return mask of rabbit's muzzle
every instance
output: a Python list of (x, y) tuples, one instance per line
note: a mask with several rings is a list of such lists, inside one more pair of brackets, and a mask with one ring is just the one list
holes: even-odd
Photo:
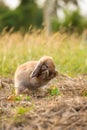
[(44, 70), (40, 73), (41, 74), (37, 76), (40, 77), (46, 81), (48, 81), (56, 77), (58, 73), (56, 70), (52, 71), (50, 71), (47, 69), (45, 70)]
[(53, 72), (49, 71), (49, 74), (48, 79), (50, 80), (56, 77), (58, 73), (56, 70)]

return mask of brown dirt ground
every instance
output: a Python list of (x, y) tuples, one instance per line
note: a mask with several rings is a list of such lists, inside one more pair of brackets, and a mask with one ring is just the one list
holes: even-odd
[[(30, 100), (25, 100), (25, 98), (19, 101), (9, 100), (8, 101), (8, 97), (12, 94), (13, 94), (13, 79), (8, 78), (0, 77), (0, 130), (87, 130), (87, 77), (86, 75), (75, 78), (68, 77), (67, 75), (59, 75), (57, 78), (47, 85), (50, 86), (55, 86), (59, 88), (60, 94), (61, 95), (55, 96), (50, 96), (48, 93), (47, 89), (43, 90), (41, 90), (41, 92), (30, 93)], [(30, 108), (30, 111), (25, 112), (24, 114), (20, 114), (15, 111), (18, 107)]]

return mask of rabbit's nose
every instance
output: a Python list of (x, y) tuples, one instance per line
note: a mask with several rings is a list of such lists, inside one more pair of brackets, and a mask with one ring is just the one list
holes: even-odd
[(55, 70), (52, 74), (51, 72), (51, 76), (53, 77), (56, 77), (58, 75), (58, 71)]

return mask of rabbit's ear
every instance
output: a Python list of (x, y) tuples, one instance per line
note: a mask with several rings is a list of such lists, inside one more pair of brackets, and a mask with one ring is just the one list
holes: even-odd
[(40, 73), (41, 69), (43, 65), (43, 62), (39, 61), (36, 66), (32, 72), (30, 76), (31, 78), (34, 77), (38, 76)]

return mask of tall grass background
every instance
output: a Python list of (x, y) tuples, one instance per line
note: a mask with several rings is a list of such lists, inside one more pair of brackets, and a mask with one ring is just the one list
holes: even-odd
[(13, 33), (2, 33), (0, 36), (0, 76), (12, 76), (13, 78), (16, 69), (17, 67), (18, 66), (23, 63), (32, 60), (37, 60), (44, 55), (48, 55), (53, 57), (57, 70), (61, 73), (67, 74), (70, 76), (76, 76), (80, 75), (85, 74), (87, 73), (87, 42), (85, 38), (84, 40), (84, 34), (83, 34), (80, 36), (74, 33), (70, 35), (65, 33), (62, 34), (58, 32), (48, 37), (45, 32), (46, 31), (35, 31), (35, 30), (30, 33), (25, 33), (27, 34), (23, 35), (19, 32)]

